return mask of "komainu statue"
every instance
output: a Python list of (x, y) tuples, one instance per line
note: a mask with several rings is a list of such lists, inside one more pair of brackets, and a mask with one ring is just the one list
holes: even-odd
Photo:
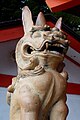
[(66, 37), (66, 35), (62, 32), (61, 28), (62, 18), (61, 18), (56, 22), (55, 27), (52, 28), (46, 24), (46, 21), (44, 16), (42, 12), (40, 12), (34, 25), (31, 12), (27, 6), (25, 6), (22, 10), (22, 18), (24, 31), (24, 35), (20, 40), (17, 45), (15, 55), (16, 53), (16, 59), (18, 70), (18, 75), (12, 79), (12, 84), (8, 87), (7, 100), (8, 104), (10, 104), (10, 120), (66, 120), (67, 112), (68, 114), (68, 109), (66, 103), (66, 87), (68, 75), (67, 72), (63, 71), (64, 65), (63, 61), (64, 59), (64, 55), (65, 55), (67, 51), (69, 46), (69, 42)]

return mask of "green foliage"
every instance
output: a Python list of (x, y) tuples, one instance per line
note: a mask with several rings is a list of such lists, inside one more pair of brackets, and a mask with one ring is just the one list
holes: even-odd
[(45, 15), (45, 13), (49, 13), (50, 11), (48, 7), (45, 2), (45, 0), (25, 0), (24, 3), (26, 5), (30, 8), (31, 11), (34, 16), (38, 15), (38, 14), (41, 10)]
[(25, 6), (26, 5), (29, 7), (33, 15), (35, 16), (41, 11), (43, 11), (44, 13), (48, 12), (46, 13), (50, 12), (50, 11), (46, 4), (44, 0), (42, 0), (42, 3), (41, 0), (21, 0), (23, 1), (17, 0), (1, 0), (0, 3), (0, 21), (14, 20), (15, 19), (21, 18), (21, 8)]
[(60, 17), (62, 17), (64, 23), (68, 26), (74, 31), (78, 34), (80, 35), (80, 25), (79, 27), (80, 23), (80, 17), (67, 13), (63, 12), (56, 12), (58, 13), (53, 13), (54, 16), (58, 19)]
[[(33, 16), (37, 16), (37, 15), (41, 10), (44, 14), (46, 13), (50, 13), (50, 11), (48, 7), (45, 2), (45, 0), (20, 0), (22, 1), (18, 0), (0, 0), (0, 22), (12, 20), (19, 19), (21, 19), (21, 12), (22, 14), (21, 8), (25, 6), (26, 4), (30, 9), (31, 11)], [(53, 13), (54, 16), (58, 19), (60, 17), (62, 17), (65, 24), (67, 25), (77, 33), (80, 35), (80, 25), (79, 27), (80, 23), (80, 17), (75, 16), (64, 12), (56, 12), (58, 13)]]
[[(1, 0), (0, 3), (0, 21), (5, 21), (15, 19), (20, 17), (21, 10), (20, 9), (20, 1), (18, 0)], [(17, 13), (17, 14), (16, 15), (16, 13)]]
[(58, 17), (62, 17), (64, 22), (65, 23), (69, 25), (74, 26), (74, 25), (77, 26), (80, 24), (80, 17), (72, 15), (73, 14), (69, 14), (64, 12), (60, 12), (56, 13), (53, 13), (55, 17), (60, 18)]

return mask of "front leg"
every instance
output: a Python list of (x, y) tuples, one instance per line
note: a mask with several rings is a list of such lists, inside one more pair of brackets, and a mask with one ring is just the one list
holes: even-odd
[(21, 111), (20, 120), (39, 120), (38, 116), (39, 117), (40, 104), (41, 106), (39, 96), (32, 92), (30, 88), (25, 86), (20, 90), (19, 94), (20, 92), (19, 96), (19, 100)]
[(38, 116), (35, 110), (33, 111), (27, 111), (27, 108), (23, 108), (22, 106), (21, 111), (20, 120), (39, 120), (38, 117)]
[(65, 101), (66, 98), (65, 97), (61, 99), (56, 103), (55, 102), (55, 106), (54, 104), (50, 114), (50, 120), (66, 120), (67, 115), (68, 113), (68, 109), (66, 103), (66, 99)]

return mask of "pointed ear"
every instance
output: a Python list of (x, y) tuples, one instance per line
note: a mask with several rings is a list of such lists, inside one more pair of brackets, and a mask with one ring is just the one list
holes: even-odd
[(22, 21), (25, 34), (31, 30), (33, 25), (32, 15), (31, 12), (27, 6), (25, 6), (24, 8), (23, 6), (22, 13)]
[(45, 17), (44, 16), (42, 12), (41, 11), (38, 15), (36, 22), (36, 25), (39, 26), (44, 26), (46, 23)]
[(60, 31), (61, 29), (62, 21), (62, 17), (60, 17), (57, 21), (55, 25), (55, 27), (59, 29)]

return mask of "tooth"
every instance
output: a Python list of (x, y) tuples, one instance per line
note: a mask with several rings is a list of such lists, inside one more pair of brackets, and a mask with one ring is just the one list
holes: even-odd
[(57, 46), (57, 44), (54, 44), (54, 46)]
[(45, 48), (44, 53), (46, 53), (46, 49)]
[(57, 44), (57, 47), (59, 47), (59, 44)]
[(46, 43), (46, 51), (48, 48), (48, 43)]
[(60, 47), (65, 48), (63, 45), (60, 45)]

